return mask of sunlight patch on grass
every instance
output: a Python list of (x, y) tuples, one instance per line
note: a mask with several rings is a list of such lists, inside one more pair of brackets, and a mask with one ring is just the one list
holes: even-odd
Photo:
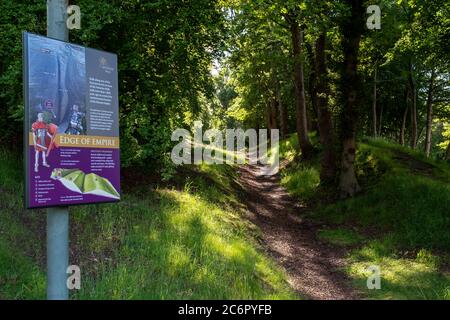
[[(126, 290), (113, 293), (113, 298), (145, 299), (249, 299), (265, 297), (280, 298), (295, 298), (286, 282), (285, 275), (276, 266), (263, 262), (271, 270), (267, 273), (279, 274), (277, 279), (266, 278), (264, 274), (255, 271), (255, 266), (266, 259), (263, 255), (254, 249), (254, 243), (237, 232), (235, 226), (225, 223), (221, 217), (231, 215), (228, 211), (220, 208), (198, 195), (199, 190), (187, 193), (174, 190), (159, 190), (157, 197), (160, 203), (151, 210), (144, 210), (144, 219), (123, 238), (124, 244), (119, 250), (118, 265), (114, 268), (106, 268), (100, 277), (92, 278), (88, 287), (80, 292), (78, 298), (106, 298), (104, 290), (109, 287), (120, 286), (137, 286), (136, 290)], [(137, 207), (142, 207), (138, 201)]]
[(317, 190), (320, 184), (320, 177), (318, 169), (313, 167), (306, 167), (301, 165), (297, 168), (288, 170), (282, 174), (281, 185), (285, 187), (292, 194), (302, 200), (306, 200), (312, 198)]
[[(400, 257), (393, 251), (384, 247), (387, 241), (376, 241), (361, 249), (353, 252), (350, 257), (350, 264), (348, 268), (348, 273), (352, 277), (357, 288), (359, 289), (370, 298), (377, 299), (449, 299), (448, 293), (450, 289), (450, 275), (446, 274), (440, 273), (435, 262), (436, 257), (426, 260), (418, 254), (417, 259), (408, 259)], [(381, 273), (381, 290), (367, 290), (367, 278), (372, 274), (366, 269), (370, 266), (379, 266)]]
[[(224, 225), (218, 217), (227, 213), (194, 194), (171, 190), (159, 190), (159, 196), (163, 205), (150, 212), (146, 212), (143, 220), (124, 237), (122, 248), (120, 246), (115, 268), (106, 266), (98, 275), (89, 279), (87, 284), (77, 296), (77, 298), (100, 299), (118, 298), (135, 299), (215, 299), (294, 298), (295, 296), (290, 290), (283, 272), (255, 249), (252, 240), (243, 238), (235, 233), (232, 225)], [(123, 290), (110, 292), (107, 288), (122, 287)], [(266, 266), (261, 270), (256, 270), (259, 265)], [(136, 287), (134, 291), (125, 287)]]
[(289, 137), (289, 138), (281, 140), (280, 143), (280, 159), (285, 160), (289, 162), (293, 161), (298, 152), (298, 143), (297, 136), (294, 134)]

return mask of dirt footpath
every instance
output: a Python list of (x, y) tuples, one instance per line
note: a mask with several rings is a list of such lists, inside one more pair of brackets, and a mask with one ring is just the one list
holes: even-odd
[(249, 219), (260, 228), (264, 245), (269, 252), (287, 271), (289, 278), (289, 283), (300, 296), (311, 299), (329, 300), (358, 299), (358, 293), (350, 287), (349, 281), (339, 269), (344, 266), (344, 259), (345, 252), (341, 249), (324, 244), (317, 240), (316, 234), (320, 226), (313, 222), (302, 218), (301, 213), (302, 207), (287, 192), (280, 184), (280, 176), (260, 176), (260, 166), (241, 166), (239, 170), (240, 182), (244, 186), (245, 194), (244, 199), (249, 211)]

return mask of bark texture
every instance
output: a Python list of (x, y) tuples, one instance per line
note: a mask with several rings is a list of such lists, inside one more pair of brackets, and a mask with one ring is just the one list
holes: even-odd
[(318, 120), (318, 124), (321, 143), (323, 147), (323, 152), (321, 162), (321, 169), (320, 176), (322, 184), (327, 184), (331, 183), (335, 180), (337, 168), (336, 167), (336, 153), (334, 148), (335, 142), (334, 132), (331, 119), (331, 115), (328, 104), (328, 99), (329, 91), (326, 64), (326, 55), (325, 51), (326, 47), (326, 34), (322, 33), (316, 42), (315, 49), (315, 66), (316, 84), (315, 97), (317, 108)]
[(361, 190), (357, 180), (355, 170), (356, 142), (356, 132), (358, 115), (357, 104), (360, 81), (357, 71), (358, 61), (358, 54), (364, 23), (364, 10), (362, 0), (350, 0), (351, 10), (351, 17), (344, 22), (342, 27), (343, 35), (344, 68), (342, 77), (343, 109), (341, 120), (342, 151), (340, 181), (339, 184), (340, 194), (342, 198), (351, 197)]
[(411, 61), (409, 62), (408, 77), (410, 89), (409, 93), (410, 93), (411, 115), (411, 138), (410, 145), (413, 150), (417, 147), (418, 132), (417, 119), (417, 96), (416, 87), (413, 75), (413, 65)]
[(429, 157), (431, 152), (432, 138), (433, 113), (433, 92), (435, 76), (435, 71), (433, 68), (431, 75), (429, 83), (427, 99), (427, 113), (426, 130), (425, 151), (426, 156)]
[(302, 154), (302, 158), (307, 159), (311, 158), (313, 154), (313, 148), (308, 136), (308, 126), (306, 104), (304, 79), (303, 56), (303, 51), (302, 47), (303, 41), (303, 33), (300, 29), (298, 22), (294, 17), (290, 17), (290, 24), (292, 43), (293, 50), (294, 68), (295, 90), (296, 116), (296, 126), (299, 144)]
[(373, 116), (373, 136), (376, 137), (377, 137), (378, 133), (377, 135), (377, 66), (375, 66), (374, 75), (373, 94), (373, 103), (372, 110)]
[(400, 135), (399, 142), (403, 147), (405, 144), (405, 135), (407, 118), (409, 110), (408, 100), (409, 94), (409, 88), (405, 90), (405, 102), (406, 106), (404, 111), (402, 121), (402, 125), (400, 131)]

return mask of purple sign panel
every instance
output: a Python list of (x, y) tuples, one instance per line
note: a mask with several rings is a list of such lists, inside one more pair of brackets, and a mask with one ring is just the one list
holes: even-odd
[(24, 53), (25, 133), (25, 157), (26, 179), (25, 204), (27, 208), (37, 208), (111, 202), (120, 201), (120, 156), (119, 133), (117, 55), (72, 44), (25, 32), (23, 36)]

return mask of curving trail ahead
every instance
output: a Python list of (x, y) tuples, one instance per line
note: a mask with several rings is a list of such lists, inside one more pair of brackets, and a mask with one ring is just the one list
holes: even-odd
[(240, 166), (239, 171), (240, 180), (245, 192), (244, 200), (249, 212), (249, 220), (260, 228), (263, 245), (269, 252), (285, 269), (289, 277), (289, 283), (300, 296), (311, 299), (328, 300), (350, 300), (359, 298), (358, 293), (350, 287), (349, 281), (339, 269), (343, 267), (345, 251), (336, 247), (332, 247), (320, 242), (316, 237), (316, 233), (320, 226), (316, 223), (302, 218), (299, 213), (301, 207), (296, 200), (292, 198), (280, 184), (280, 175), (266, 176), (260, 175), (260, 165)]

